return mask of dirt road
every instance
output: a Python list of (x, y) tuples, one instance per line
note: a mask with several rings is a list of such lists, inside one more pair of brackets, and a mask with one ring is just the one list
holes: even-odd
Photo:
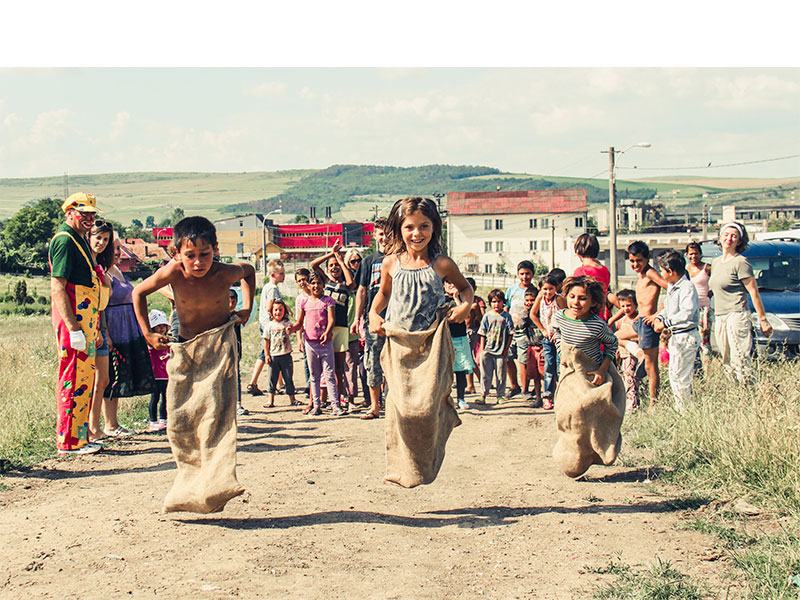
[(549, 455), (555, 439), (554, 414), (525, 407), (522, 402), (476, 407), (462, 414), (463, 425), (454, 430), (440, 475), (433, 484), (409, 490), (383, 484), (383, 421), (364, 421), (356, 417), (305, 417), (279, 397), (276, 409), (261, 409), (261, 398), (244, 397), (251, 414), (239, 419), (238, 477), (248, 491), (216, 515), (163, 514), (160, 506), (176, 472), (164, 434), (140, 434), (93, 456), (54, 459), (26, 473), (6, 476), (7, 490), (0, 493), (0, 598), (15, 598), (325, 598), (587, 598), (601, 577), (584, 567), (603, 566), (618, 558), (629, 564), (647, 564), (659, 556), (699, 580), (717, 583), (724, 565), (702, 559), (715, 543), (710, 537), (676, 528), (682, 514), (672, 511), (665, 497), (651, 493), (644, 469), (592, 467), (584, 480), (572, 481), (557, 471)]

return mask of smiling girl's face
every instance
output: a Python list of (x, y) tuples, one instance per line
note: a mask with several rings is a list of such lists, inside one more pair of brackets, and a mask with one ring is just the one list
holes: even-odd
[(283, 304), (274, 304), (272, 307), (271, 314), (273, 321), (279, 322), (283, 320), (285, 315), (285, 308)]
[(569, 317), (580, 320), (585, 320), (591, 315), (594, 304), (586, 289), (582, 286), (577, 285), (570, 288), (566, 299), (569, 311), (572, 313)]
[(428, 244), (430, 243), (433, 233), (433, 222), (422, 211), (418, 210), (407, 215), (401, 225), (401, 234), (403, 242), (407, 251), (418, 254), (426, 253)]
[(89, 238), (89, 242), (90, 248), (95, 255), (99, 255), (105, 250), (109, 242), (110, 236), (110, 232), (101, 232), (99, 233), (91, 234)]

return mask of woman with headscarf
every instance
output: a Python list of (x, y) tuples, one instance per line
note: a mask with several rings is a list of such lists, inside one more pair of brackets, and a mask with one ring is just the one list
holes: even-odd
[(753, 341), (751, 314), (747, 299), (748, 293), (756, 311), (761, 331), (767, 336), (771, 334), (772, 328), (768, 321), (751, 265), (741, 253), (748, 247), (749, 237), (744, 226), (737, 222), (729, 222), (720, 228), (719, 241), (722, 251), (722, 255), (712, 260), (709, 287), (714, 299), (714, 333), (725, 371), (739, 384), (752, 381), (754, 375), (751, 356)]

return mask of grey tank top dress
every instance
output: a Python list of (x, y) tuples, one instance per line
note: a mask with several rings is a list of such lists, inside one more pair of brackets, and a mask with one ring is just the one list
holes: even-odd
[(434, 270), (432, 265), (436, 257), (432, 259), (430, 265), (417, 269), (406, 269), (401, 266), (398, 256), (396, 269), (392, 277), (392, 290), (386, 313), (385, 321), (397, 324), (410, 332), (427, 330), (435, 320), (437, 309), (446, 302), (446, 298), (442, 280)]

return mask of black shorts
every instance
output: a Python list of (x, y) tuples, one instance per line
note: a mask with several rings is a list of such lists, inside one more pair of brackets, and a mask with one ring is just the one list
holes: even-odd
[(631, 324), (638, 337), (638, 344), (643, 349), (659, 348), (660, 335), (649, 325), (641, 318), (639, 318)]

